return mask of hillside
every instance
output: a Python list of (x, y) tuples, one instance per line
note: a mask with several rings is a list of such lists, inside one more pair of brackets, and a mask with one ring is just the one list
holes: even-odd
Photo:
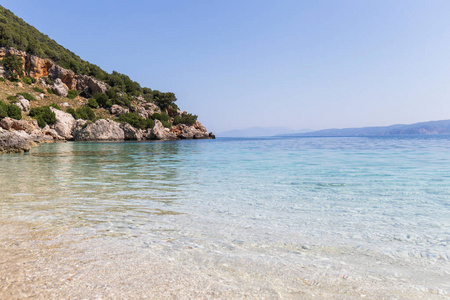
[[(110, 75), (97, 66), (83, 60), (16, 16), (8, 10), (0, 6), (0, 134), (5, 131), (31, 129), (25, 132), (36, 136), (27, 139), (40, 143), (39, 135), (53, 136), (55, 140), (142, 140), (155, 139), (164, 140), (187, 139), (203, 139), (214, 138), (198, 120), (196, 115), (181, 111), (176, 103), (177, 99), (174, 93), (155, 90), (141, 86), (126, 75), (113, 71)], [(25, 126), (23, 122), (29, 122), (30, 126)], [(16, 122), (15, 129), (11, 122)], [(55, 131), (50, 134), (48, 130)]]
[(388, 126), (376, 127), (349, 128), (341, 129), (328, 129), (304, 133), (289, 134), (286, 136), (307, 136), (328, 137), (347, 136), (345, 137), (358, 136), (384, 136), (407, 135), (450, 135), (450, 120), (442, 120), (440, 121), (435, 121), (423, 122), (406, 125), (401, 124)]

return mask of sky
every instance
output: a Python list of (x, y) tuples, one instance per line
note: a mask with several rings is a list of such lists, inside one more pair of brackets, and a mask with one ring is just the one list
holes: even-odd
[(424, 121), (450, 119), (450, 0), (312, 0), (308, 1), (292, 0), (204, 0), (116, 1), (2, 0), (0, 4), (74, 53), (109, 72), (114, 70), (128, 75), (143, 86), (176, 94), (180, 108), (196, 114), (209, 131), (216, 132), (258, 126), (278, 126), (296, 129), (318, 129), (407, 124)]

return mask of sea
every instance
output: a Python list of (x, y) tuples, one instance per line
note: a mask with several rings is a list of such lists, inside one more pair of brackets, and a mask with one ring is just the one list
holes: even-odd
[(44, 144), (25, 154), (0, 155), (0, 250), (0, 296), (10, 298), (29, 298), (226, 299), (442, 299), (450, 297), (450, 136), (414, 136), (384, 137), (304, 137), (218, 138), (214, 140), (154, 141), (142, 142), (75, 142)]

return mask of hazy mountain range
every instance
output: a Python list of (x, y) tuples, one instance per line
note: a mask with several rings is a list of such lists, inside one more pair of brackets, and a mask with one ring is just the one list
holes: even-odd
[(300, 132), (288, 134), (282, 134), (289, 136), (326, 136), (330, 137), (339, 136), (383, 136), (406, 135), (443, 135), (450, 134), (450, 120), (441, 120), (439, 121), (435, 121), (423, 122), (406, 125), (400, 124), (388, 126), (374, 127), (351, 128), (339, 129), (329, 129), (307, 132)]

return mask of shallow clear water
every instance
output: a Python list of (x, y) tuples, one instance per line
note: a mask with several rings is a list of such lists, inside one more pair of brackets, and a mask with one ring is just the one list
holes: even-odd
[[(141, 249), (154, 248), (169, 256), (187, 247), (198, 249), (197, 256), (237, 257), (243, 259), (248, 256), (287, 257), (280, 265), (296, 264), (296, 257), (290, 257), (293, 245), (302, 249), (359, 249), (372, 258), (389, 257), (394, 260), (387, 266), (393, 270), (412, 261), (425, 267), (432, 266), (434, 274), (450, 277), (450, 137), (407, 137), (397, 138), (376, 137), (372, 138), (291, 138), (223, 139), (198, 141), (121, 143), (70, 143), (41, 145), (25, 155), (0, 155), (0, 219), (32, 223), (45, 228), (65, 228), (69, 234), (108, 241)], [(441, 293), (447, 293), (448, 286), (439, 282), (432, 285), (418, 280), (414, 287), (431, 286)]]

